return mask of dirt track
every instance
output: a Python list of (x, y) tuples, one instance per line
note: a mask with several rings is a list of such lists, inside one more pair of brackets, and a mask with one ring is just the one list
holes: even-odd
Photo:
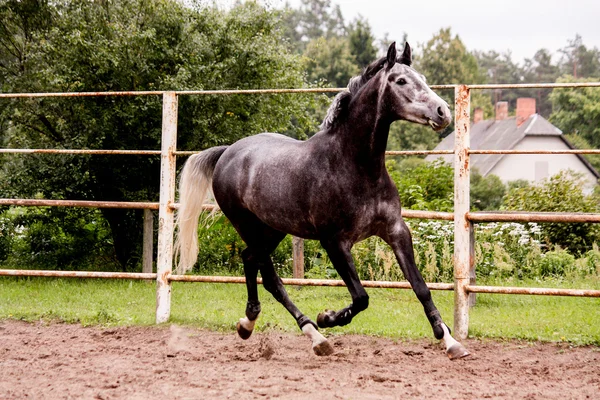
[(256, 334), (246, 342), (232, 334), (223, 334), (179, 327), (148, 327), (106, 328), (61, 324), (32, 324), (9, 320), (0, 322), (0, 399), (46, 398), (124, 399), (179, 398), (212, 399), (280, 398), (287, 399), (360, 399), (441, 398), (479, 399), (484, 398), (571, 399), (600, 398), (600, 347), (571, 348), (567, 345), (469, 340), (464, 342), (474, 355), (464, 360), (449, 362), (440, 346), (429, 341), (396, 342), (386, 339), (358, 336), (335, 336), (330, 338), (336, 351), (332, 357), (320, 358), (312, 354), (306, 337), (275, 333)]

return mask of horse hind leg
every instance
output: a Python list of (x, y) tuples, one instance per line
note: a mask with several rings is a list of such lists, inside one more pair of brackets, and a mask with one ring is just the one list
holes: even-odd
[(245, 316), (238, 321), (236, 328), (239, 336), (245, 340), (250, 337), (254, 329), (256, 321), (261, 311), (261, 307), (258, 295), (257, 282), (258, 266), (253, 260), (253, 258), (249, 249), (244, 249), (242, 253), (248, 298), (246, 307)]
[(271, 293), (277, 301), (281, 303), (295, 319), (302, 332), (311, 339), (314, 353), (320, 356), (325, 356), (333, 353), (333, 348), (324, 336), (319, 333), (315, 324), (298, 309), (290, 299), (273, 265), (270, 255), (286, 235), (265, 225), (252, 215), (246, 213), (243, 219), (246, 223), (241, 226), (233, 223), (236, 228), (248, 246), (242, 253), (248, 298), (245, 317), (240, 319), (237, 325), (238, 334), (243, 339), (248, 339), (251, 335), (261, 310), (257, 288), (257, 275), (260, 270), (265, 289)]
[(416, 265), (414, 258), (414, 252), (410, 232), (404, 221), (401, 221), (389, 236), (383, 238), (392, 248), (404, 275), (411, 285), (417, 297), (423, 306), (427, 317), (432, 327), (434, 335), (438, 340), (442, 340), (445, 346), (447, 356), (452, 360), (462, 358), (470, 355), (469, 351), (461, 344), (452, 337), (449, 327), (443, 321), (439, 312), (433, 302), (430, 291)]
[(266, 290), (270, 292), (277, 301), (282, 304), (295, 319), (299, 327), (305, 335), (311, 339), (313, 352), (319, 356), (326, 356), (331, 354), (335, 351), (329, 341), (317, 330), (317, 325), (301, 312), (290, 299), (280, 278), (275, 271), (271, 258), (267, 255), (262, 258), (259, 264), (264, 286)]

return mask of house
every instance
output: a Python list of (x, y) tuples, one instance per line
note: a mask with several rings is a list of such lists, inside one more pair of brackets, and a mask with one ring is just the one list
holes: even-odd
[[(565, 138), (560, 130), (536, 112), (536, 103), (534, 98), (518, 98), (516, 116), (508, 117), (508, 102), (497, 102), (495, 109), (495, 120), (483, 120), (483, 110), (476, 108), (470, 133), (471, 149), (484, 150), (561, 150), (574, 148)], [(598, 181), (600, 175), (581, 154), (505, 154), (497, 155), (474, 154), (471, 158), (471, 168), (475, 168), (484, 176), (492, 174), (497, 175), (504, 183), (521, 179), (533, 182), (539, 182), (559, 173), (560, 171), (569, 169), (582, 174), (586, 180), (585, 191), (590, 193)], [(435, 150), (453, 150), (455, 132), (443, 139)], [(440, 157), (449, 163), (453, 163), (453, 155), (428, 155), (425, 160), (432, 161)]]

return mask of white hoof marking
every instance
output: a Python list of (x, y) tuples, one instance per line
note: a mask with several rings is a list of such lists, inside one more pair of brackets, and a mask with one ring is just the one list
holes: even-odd
[(444, 324), (442, 324), (442, 328), (444, 333), (444, 335), (442, 339), (446, 348), (447, 352), (453, 345), (457, 344), (461, 344), (453, 338), (450, 333), (448, 327)]
[(328, 341), (311, 323), (304, 325), (302, 328), (303, 333), (307, 336), (312, 340), (312, 346), (313, 348), (318, 346), (324, 342)]
[(245, 318), (240, 318), (239, 322), (241, 326), (245, 329), (250, 332), (252, 332), (255, 326), (256, 320), (253, 321), (248, 319), (247, 317), (243, 317)]

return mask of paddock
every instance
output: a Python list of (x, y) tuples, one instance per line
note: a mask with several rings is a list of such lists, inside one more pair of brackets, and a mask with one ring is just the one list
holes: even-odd
[(323, 359), (306, 350), (306, 337), (274, 331), (256, 332), (248, 341), (242, 341), (233, 330), (228, 333), (165, 325), (107, 328), (57, 323), (29, 323), (11, 320), (0, 321), (0, 365), (3, 371), (0, 383), (0, 398), (53, 398), (138, 399), (157, 398), (248, 399), (271, 398), (300, 399), (312, 398), (325, 399), (391, 399), (408, 398), (431, 399), (449, 398), (594, 399), (600, 390), (600, 351), (595, 347), (572, 347), (568, 344), (466, 339), (464, 343), (473, 355), (457, 362), (448, 360), (441, 345), (432, 340), (402, 341), (355, 335), (330, 336), (336, 353)]

